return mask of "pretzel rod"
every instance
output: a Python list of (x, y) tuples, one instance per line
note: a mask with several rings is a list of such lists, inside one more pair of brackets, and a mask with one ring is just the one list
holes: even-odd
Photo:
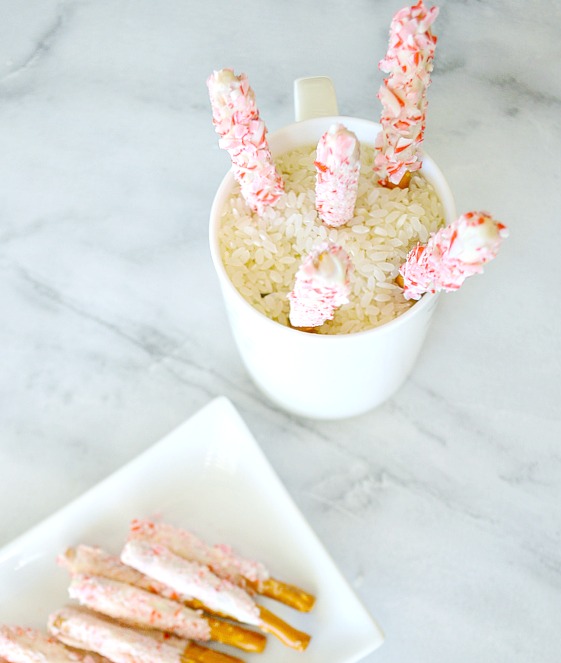
[(178, 603), (122, 582), (101, 577), (79, 574), (72, 577), (69, 592), (70, 597), (78, 600), (80, 604), (95, 611), (133, 626), (152, 628), (170, 633), (182, 638), (206, 641), (211, 639), (210, 627), (207, 620), (197, 612)]
[(279, 639), (283, 644), (298, 651), (304, 651), (307, 647), (311, 639), (311, 636), (292, 627), (266, 608), (259, 605), (259, 610), (261, 621), (261, 627), (264, 631), (273, 635)]
[[(71, 548), (58, 558), (59, 564), (65, 567), (72, 576), (82, 574), (100, 576), (107, 579), (128, 584), (140, 589), (173, 601), (178, 601), (190, 608), (221, 617), (227, 617), (227, 615), (210, 610), (208, 606), (187, 596), (181, 594), (167, 586), (152, 579), (133, 568), (122, 563), (119, 558), (108, 553), (97, 547), (80, 545), (75, 548)], [(210, 630), (210, 639), (233, 646), (248, 652), (262, 652), (266, 645), (266, 637), (261, 633), (230, 623), (222, 622), (206, 614), (204, 616)]]
[(271, 577), (269, 571), (263, 564), (237, 555), (230, 547), (223, 544), (209, 546), (190, 531), (174, 527), (166, 523), (156, 523), (146, 520), (134, 519), (130, 527), (130, 538), (133, 540), (137, 538), (156, 542), (163, 545), (180, 557), (206, 565), (218, 576), (235, 584), (279, 601), (295, 609), (307, 612), (312, 609), (316, 598), (298, 587), (284, 583)]
[(266, 639), (261, 633), (249, 630), (230, 623), (219, 620), (209, 616), (208, 615), (207, 620), (210, 630), (210, 638), (211, 640), (232, 646), (249, 653), (260, 653), (265, 649)]
[(241, 659), (206, 648), (190, 642), (162, 634), (155, 634), (145, 631), (140, 631), (115, 623), (89, 611), (68, 607), (57, 611), (49, 616), (48, 625), (50, 632), (67, 645), (92, 651), (102, 655), (114, 663), (131, 663), (131, 661), (142, 661), (142, 663), (242, 663)]
[(315, 166), (316, 170), (316, 207), (319, 216), (324, 223), (331, 227), (338, 227), (351, 220), (353, 216), (357, 195), (360, 171), (360, 147), (356, 135), (341, 124), (333, 124), (322, 136), (317, 146)]
[(261, 215), (265, 209), (276, 202), (284, 191), (284, 183), (274, 164), (266, 137), (267, 132), (265, 124), (261, 119), (256, 105), (254, 93), (244, 73), (237, 77), (230, 68), (213, 72), (207, 81), (213, 116), (213, 122), (216, 132), (220, 135), (219, 146), (229, 152), (232, 162), (232, 171), (240, 186), (242, 195), (252, 209)]
[(289, 318), (292, 326), (296, 328), (313, 328), (318, 327), (328, 320), (332, 320), (337, 309), (344, 304), (349, 303), (349, 295), (351, 290), (349, 277), (353, 268), (350, 258), (342, 247), (329, 242), (324, 242), (312, 250), (302, 261), (296, 274), (293, 290), (288, 295), (290, 306)]
[(266, 580), (270, 574), (264, 565), (258, 562), (244, 558), (236, 554), (229, 546), (222, 544), (211, 546), (207, 544), (190, 531), (175, 527), (170, 524), (136, 519), (130, 523), (129, 534), (129, 540), (140, 539), (162, 544), (178, 556), (208, 566), (216, 575), (242, 587), (248, 582), (254, 582)]
[(383, 107), (380, 121), (382, 128), (376, 139), (376, 153), (374, 169), (380, 178), (380, 184), (393, 188), (397, 186), (404, 188), (408, 186), (412, 173), (421, 167), (427, 103), (426, 95), (433, 66), (434, 53), (437, 39), (432, 33), (431, 26), (438, 14), (438, 8), (427, 9), (421, 0), (413, 6), (404, 8), (397, 12), (391, 21), (388, 50), (385, 57), (379, 64), (380, 70), (388, 74), (379, 90), (378, 95)]
[(185, 649), (181, 657), (181, 663), (190, 663), (194, 661), (197, 663), (235, 663), (233, 662), (243, 663), (240, 659), (200, 646), (195, 643), (189, 643)]
[(273, 578), (270, 578), (260, 583), (256, 590), (259, 594), (278, 601), (295, 609), (302, 612), (307, 612), (311, 611), (315, 603), (315, 597), (296, 586), (287, 584)]
[(0, 626), (0, 663), (36, 663), (40, 661), (46, 661), (56, 663), (66, 662), (71, 663), (105, 663), (107, 659), (96, 654), (70, 649), (52, 636), (33, 628), (14, 626)]
[[(294, 628), (271, 612), (262, 606), (258, 606), (260, 615), (260, 623), (259, 627), (265, 632), (275, 636), (284, 644), (299, 651), (305, 650), (311, 640), (311, 636)], [(203, 604), (195, 600), (190, 600), (190, 607), (197, 608), (206, 608)], [(219, 638), (213, 635), (213, 639), (220, 642)], [(226, 622), (219, 622), (221, 628)], [(221, 614), (222, 617), (228, 618), (228, 615)], [(252, 632), (254, 635), (259, 636), (258, 633)], [(252, 651), (247, 648), (246, 651)], [(263, 651), (260, 649), (255, 651)]]
[(227, 615), (239, 621), (256, 626), (259, 626), (259, 611), (251, 596), (244, 590), (227, 580), (218, 578), (209, 568), (197, 562), (189, 561), (177, 555), (166, 547), (160, 544), (142, 540), (131, 540), (126, 543), (121, 554), (121, 561), (175, 590), (180, 594), (190, 596), (200, 601), (212, 609)]
[(418, 300), (425, 292), (452, 291), (459, 289), (467, 277), (483, 272), (483, 266), (496, 257), (501, 243), (508, 235), (508, 231), (504, 224), (494, 220), (487, 212), (472, 212), (465, 213), (446, 227), (431, 235), (426, 245), (419, 245), (410, 251), (405, 262), (400, 269), (400, 276), (405, 298)]
[(136, 569), (171, 587), (181, 594), (190, 595), (216, 610), (233, 618), (257, 626), (279, 638), (286, 645), (300, 649), (306, 646), (302, 644), (305, 640), (304, 636), (282, 620), (254, 602), (247, 592), (228, 581), (217, 577), (206, 567), (194, 562), (190, 562), (175, 554), (163, 545), (140, 540), (132, 540), (125, 545), (121, 557), (122, 561)]

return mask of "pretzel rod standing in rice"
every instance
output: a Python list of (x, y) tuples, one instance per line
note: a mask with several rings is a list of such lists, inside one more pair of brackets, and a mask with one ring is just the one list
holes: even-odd
[(413, 6), (404, 8), (395, 14), (390, 27), (389, 44), (386, 56), (379, 64), (379, 68), (388, 75), (378, 93), (383, 108), (380, 121), (382, 128), (376, 139), (375, 169), (383, 186), (407, 188), (412, 173), (422, 166), (422, 146), (426, 121), (427, 89), (431, 82), (430, 75), (432, 71), (434, 54), (437, 39), (431, 32), (431, 25), (438, 15), (438, 7), (427, 9), (421, 0)]
[(398, 281), (404, 289), (404, 296), (408, 299), (419, 299), (425, 292), (450, 291), (458, 290), (468, 276), (483, 272), (483, 265), (496, 257), (500, 244), (509, 235), (505, 225), (496, 221), (487, 212), (468, 212), (448, 226), (431, 235), (426, 245), (419, 245), (410, 251), (405, 262), (401, 267)]
[[(126, 584), (173, 601), (178, 601), (192, 608), (202, 609), (208, 612), (208, 608), (190, 597), (182, 595), (165, 585), (154, 580), (121, 562), (119, 558), (108, 553), (97, 547), (80, 545), (67, 551), (57, 559), (59, 564), (67, 568), (71, 575), (81, 575), (100, 576), (104, 578)], [(225, 644), (233, 646), (245, 651), (258, 653), (263, 651), (266, 645), (266, 637), (261, 633), (217, 619), (205, 613), (204, 618), (208, 626), (210, 639)]]
[(303, 260), (296, 275), (294, 288), (288, 295), (290, 303), (290, 310), (289, 317), (291, 325), (296, 328), (309, 329), (321, 326), (327, 320), (333, 319), (336, 309), (349, 302), (350, 286), (349, 278), (352, 270), (352, 265), (349, 257), (342, 247), (329, 243), (323, 243), (310, 252)]
[(229, 152), (231, 158), (234, 177), (240, 184), (242, 195), (252, 210), (261, 215), (266, 208), (276, 202), (284, 191), (284, 183), (274, 164), (266, 137), (267, 130), (256, 106), (254, 93), (245, 74), (237, 76), (228, 68), (213, 72), (207, 81), (213, 116), (213, 122), (216, 132), (220, 135), (219, 146)]
[(208, 545), (190, 531), (174, 527), (166, 523), (157, 523), (147, 520), (136, 519), (131, 522), (129, 538), (149, 540), (164, 545), (175, 554), (190, 560), (208, 566), (214, 574), (239, 586), (265, 596), (275, 599), (300, 611), (307, 612), (311, 610), (315, 602), (315, 597), (300, 588), (272, 578), (268, 570), (263, 564), (237, 555), (230, 546), (224, 544)]
[(52, 636), (32, 628), (16, 626), (0, 626), (0, 662), (17, 663), (103, 663), (108, 660), (96, 654), (70, 649)]
[(194, 643), (161, 634), (137, 630), (124, 626), (91, 612), (70, 607), (65, 607), (51, 614), (48, 620), (49, 631), (62, 642), (70, 646), (95, 652), (116, 663), (242, 663), (241, 659), (206, 648)]
[(310, 640), (310, 636), (295, 629), (263, 607), (256, 604), (246, 591), (227, 580), (219, 578), (208, 567), (196, 562), (189, 561), (175, 554), (163, 545), (139, 539), (128, 541), (121, 554), (121, 560), (141, 572), (170, 587), (181, 594), (191, 596), (218, 612), (236, 620), (259, 627), (263, 631), (273, 634), (289, 647), (302, 651), (306, 648)]
[(319, 216), (326, 225), (333, 227), (341, 226), (352, 219), (357, 198), (360, 169), (360, 147), (356, 135), (341, 124), (333, 124), (321, 137), (317, 147), (315, 164), (316, 168), (316, 207)]

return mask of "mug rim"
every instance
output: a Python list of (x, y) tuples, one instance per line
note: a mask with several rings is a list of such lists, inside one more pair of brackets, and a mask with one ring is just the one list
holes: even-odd
[[(281, 328), (292, 334), (298, 334), (302, 338), (316, 339), (320, 338), (329, 339), (321, 342), (328, 343), (342, 342), (346, 339), (353, 339), (370, 335), (380, 335), (389, 333), (399, 326), (406, 324), (409, 319), (431, 305), (437, 303), (440, 293), (425, 293), (406, 311), (390, 321), (369, 329), (346, 333), (328, 334), (304, 332), (271, 319), (248, 302), (230, 280), (220, 254), (219, 239), (220, 212), (223, 207), (227, 193), (236, 183), (231, 167), (222, 179), (214, 196), (210, 211), (209, 238), (211, 257), (222, 287), (226, 287), (229, 293), (234, 296), (234, 300), (248, 312), (255, 316), (264, 324), (272, 325), (280, 333)], [(325, 128), (336, 122), (352, 121), (355, 126), (360, 125), (366, 129), (375, 129), (377, 134), (381, 128), (381, 124), (367, 119), (340, 115), (336, 116), (327, 116), (294, 122), (268, 134), (268, 139), (273, 156), (295, 148), (289, 147), (282, 152), (276, 149), (275, 143), (283, 138), (285, 134), (291, 135), (315, 124)], [(441, 170), (427, 153), (423, 151), (423, 162), (420, 171), (435, 186), (446, 216), (455, 216), (455, 206), (451, 190)], [(431, 173), (423, 172), (426, 161)], [(438, 187), (434, 184), (438, 179)]]

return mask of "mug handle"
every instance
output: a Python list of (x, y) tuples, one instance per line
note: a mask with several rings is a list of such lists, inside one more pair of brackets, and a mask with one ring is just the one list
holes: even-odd
[(299, 78), (294, 81), (294, 101), (295, 119), (297, 122), (318, 117), (333, 116), (339, 115), (337, 100), (334, 86), (330, 78), (325, 76), (319, 76), (315, 77), (309, 77)]

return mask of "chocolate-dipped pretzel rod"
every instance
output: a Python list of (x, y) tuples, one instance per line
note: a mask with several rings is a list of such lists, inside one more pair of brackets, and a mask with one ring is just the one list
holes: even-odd
[(142, 663), (242, 663), (240, 659), (201, 646), (197, 644), (162, 634), (136, 630), (119, 624), (86, 610), (68, 607), (59, 610), (50, 615), (48, 622), (49, 631), (62, 642), (70, 646), (92, 651), (102, 655), (114, 663), (131, 663), (131, 661), (142, 661)]
[(0, 626), (0, 663), (37, 663), (41, 661), (60, 663), (108, 663), (108, 659), (93, 653), (71, 649), (51, 635), (33, 628), (17, 626)]
[(405, 262), (401, 267), (397, 281), (404, 289), (405, 299), (419, 299), (426, 292), (451, 291), (458, 290), (468, 277), (483, 272), (483, 266), (496, 257), (501, 243), (509, 234), (505, 225), (497, 221), (487, 212), (472, 211), (462, 215), (455, 221), (431, 235), (426, 245), (418, 245), (410, 251)]
[(221, 579), (207, 567), (197, 562), (189, 561), (179, 556), (163, 545), (135, 538), (126, 544), (121, 555), (121, 560), (128, 565), (177, 591), (181, 595), (191, 596), (200, 601), (211, 609), (238, 621), (259, 627), (264, 631), (273, 634), (289, 647), (302, 651), (309, 645), (310, 635), (299, 631), (254, 602), (252, 598), (245, 590), (226, 579)]
[(266, 136), (267, 132), (266, 127), (259, 114), (254, 93), (245, 74), (236, 76), (232, 70), (227, 68), (215, 72), (209, 77), (207, 83), (213, 114), (213, 123), (216, 131), (220, 136), (219, 145), (231, 155), (233, 175), (240, 184), (242, 195), (250, 207), (259, 214), (277, 201), (284, 191), (284, 183), (274, 164)]
[(234, 584), (277, 600), (298, 610), (306, 612), (311, 611), (316, 598), (302, 589), (273, 578), (263, 564), (237, 555), (230, 546), (219, 544), (211, 546), (204, 542), (190, 531), (174, 527), (166, 523), (157, 523), (147, 520), (134, 519), (130, 527), (130, 540), (141, 539), (161, 544), (180, 557), (208, 566), (216, 576), (228, 580)]
[[(133, 568), (122, 563), (119, 558), (108, 553), (97, 547), (80, 545), (74, 548), (70, 548), (58, 558), (58, 563), (67, 568), (71, 575), (77, 576), (85, 575), (98, 577), (98, 585), (100, 577), (136, 588), (171, 601), (179, 601), (183, 604), (198, 610), (202, 609), (208, 612), (208, 607), (185, 596), (165, 585), (156, 581)], [(205, 620), (208, 627), (209, 639), (233, 646), (244, 651), (257, 653), (262, 652), (266, 644), (266, 637), (261, 633), (217, 619), (207, 614), (198, 616)]]
[[(289, 318), (292, 326), (304, 331), (311, 331), (328, 320), (332, 320), (338, 308), (349, 302), (350, 287), (350, 277), (353, 267), (349, 255), (342, 247), (329, 242), (325, 242), (314, 248), (302, 261), (296, 274), (293, 290), (288, 295), (290, 306)], [(313, 605), (313, 597), (296, 588), (297, 592), (291, 592), (286, 585), (280, 589), (279, 600), (286, 596), (293, 607), (297, 607), (304, 596), (303, 606), (298, 609), (310, 610)], [(273, 588), (269, 585), (267, 595), (275, 598)]]
[(201, 641), (211, 640), (210, 628), (206, 619), (198, 612), (173, 601), (122, 582), (101, 577), (79, 574), (73, 576), (69, 588), (69, 596), (78, 601), (81, 605), (132, 626), (156, 629), (174, 634), (179, 637)]
[(322, 136), (317, 145), (315, 165), (316, 169), (316, 207), (319, 216), (326, 225), (333, 227), (341, 226), (352, 219), (357, 198), (360, 170), (360, 146), (356, 135), (341, 124), (337, 123), (332, 125)]
[(432, 34), (431, 27), (438, 13), (438, 8), (427, 9), (421, 0), (413, 6), (404, 8), (397, 12), (391, 21), (388, 50), (385, 57), (379, 64), (379, 68), (388, 75), (380, 89), (378, 95), (383, 107), (380, 120), (382, 128), (376, 139), (375, 170), (383, 186), (404, 188), (408, 186), (412, 173), (420, 168), (422, 163), (422, 146), (426, 121), (426, 93), (430, 81), (437, 38)]

